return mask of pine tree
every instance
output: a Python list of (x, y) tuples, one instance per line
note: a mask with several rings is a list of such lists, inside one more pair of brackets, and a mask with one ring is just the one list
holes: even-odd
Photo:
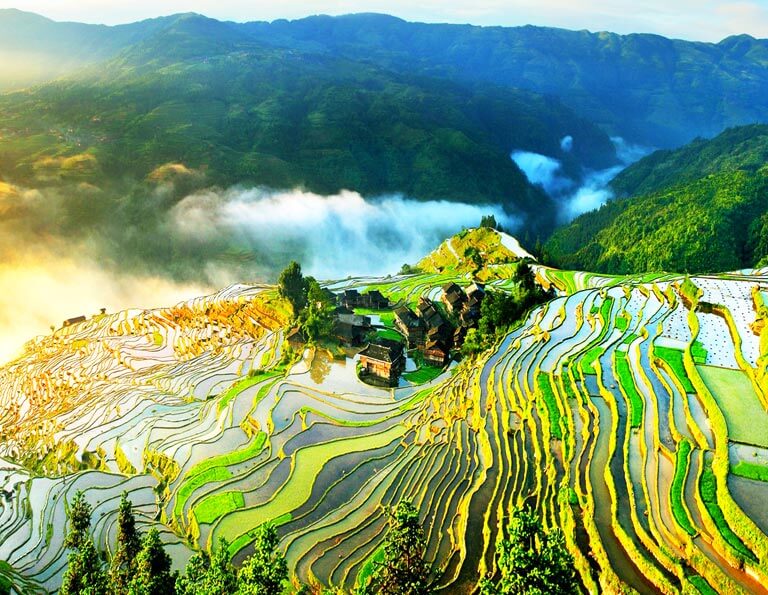
[(254, 546), (254, 552), (244, 563), (238, 574), (238, 595), (278, 595), (282, 592), (284, 583), (288, 578), (287, 562), (278, 549), (279, 539), (275, 528), (270, 525), (262, 525), (257, 531)]
[(77, 491), (70, 505), (68, 512), (70, 530), (65, 540), (64, 544), (66, 548), (77, 550), (89, 539), (89, 532), (92, 509), (91, 505), (86, 500), (82, 491)]
[(363, 588), (362, 593), (380, 593), (384, 595), (423, 595), (431, 593), (430, 582), (430, 569), (423, 557), (426, 546), (426, 541), (423, 530), (419, 522), (418, 511), (409, 500), (403, 500), (397, 507), (394, 513), (390, 513), (390, 527), (384, 542), (384, 561), (374, 571), (369, 584)]
[(222, 538), (212, 558), (205, 552), (199, 552), (192, 557), (186, 567), (185, 574), (176, 579), (176, 595), (225, 595), (234, 594), (237, 590), (237, 573), (230, 561), (228, 550), (228, 543)]
[(173, 595), (175, 591), (175, 577), (171, 572), (171, 559), (165, 551), (157, 530), (153, 528), (146, 535), (142, 541), (142, 547), (136, 559), (135, 570), (134, 574), (129, 585), (129, 594), (134, 595)]
[(136, 527), (132, 504), (127, 498), (127, 494), (123, 492), (119, 506), (117, 536), (117, 545), (115, 553), (111, 561), (110, 572), (110, 582), (114, 593), (119, 595), (127, 592), (128, 586), (135, 569), (136, 560), (141, 548), (141, 539)]
[(69, 555), (68, 567), (64, 574), (59, 595), (106, 595), (108, 591), (108, 579), (103, 567), (102, 560), (92, 540), (89, 536), (82, 543), (79, 549)]
[(89, 532), (92, 510), (91, 505), (86, 501), (83, 493), (79, 490), (70, 504), (68, 512), (70, 528), (65, 540), (65, 547), (73, 550), (69, 556), (67, 569), (64, 575), (60, 591), (60, 595), (106, 595), (108, 583), (101, 558), (98, 553)]
[(519, 509), (514, 512), (509, 532), (509, 538), (501, 541), (497, 554), (500, 574), (500, 580), (495, 583), (489, 580), (484, 581), (480, 591), (485, 595), (535, 595), (543, 593), (555, 595), (567, 595), (579, 593), (573, 558), (567, 550), (562, 532), (556, 530), (548, 533), (544, 531), (538, 518), (529, 511)]

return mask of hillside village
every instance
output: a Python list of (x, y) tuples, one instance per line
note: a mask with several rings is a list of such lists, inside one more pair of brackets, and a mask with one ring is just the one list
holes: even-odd
[[(394, 304), (377, 289), (364, 292), (354, 289), (347, 289), (337, 294), (326, 290), (331, 303), (335, 304), (331, 337), (341, 345), (354, 351), (359, 358), (359, 377), (366, 382), (376, 385), (396, 386), (405, 369), (407, 353), (427, 367), (443, 369), (461, 348), (468, 329), (477, 325), (485, 289), (483, 284), (474, 282), (465, 290), (455, 283), (447, 283), (441, 290), (439, 302), (420, 295), (415, 308), (405, 304)], [(307, 341), (300, 328), (294, 327), (286, 337), (292, 348), (301, 350)], [(384, 324), (383, 319), (391, 320), (391, 324)]]

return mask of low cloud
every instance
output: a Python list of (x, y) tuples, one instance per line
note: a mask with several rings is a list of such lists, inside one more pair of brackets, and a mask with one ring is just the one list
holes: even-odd
[[(579, 181), (565, 174), (560, 160), (545, 155), (517, 150), (511, 154), (511, 158), (525, 174), (531, 183), (540, 185), (559, 205), (559, 219), (561, 223), (567, 223), (582, 214), (596, 209), (615, 197), (609, 185), (611, 180), (626, 167), (649, 153), (649, 148), (626, 143), (621, 137), (612, 137), (621, 165), (601, 170), (585, 170)], [(561, 147), (565, 144), (572, 149), (572, 141), (565, 143), (569, 136), (561, 140)]]
[(273, 282), (290, 260), (299, 260), (307, 273), (322, 279), (345, 278), (350, 275), (383, 275), (397, 272), (404, 263), (414, 263), (461, 227), (477, 226), (482, 216), (493, 214), (503, 226), (513, 230), (520, 222), (497, 207), (433, 201), (423, 203), (396, 196), (368, 199), (352, 191), (326, 197), (298, 190), (279, 192), (263, 189), (188, 189), (189, 181), (165, 177), (157, 184), (138, 183), (108, 190), (82, 186), (30, 189), (0, 184), (0, 360), (5, 361), (18, 353), (26, 341), (73, 316), (135, 307), (146, 308), (167, 305), (238, 282)]
[[(321, 279), (334, 279), (354, 275), (380, 275), (397, 272), (403, 264), (417, 261), (447, 237), (465, 227), (476, 226), (483, 215), (492, 214), (506, 227), (512, 229), (520, 225), (518, 220), (506, 214), (500, 207), (437, 201), (419, 202), (396, 196), (369, 200), (354, 192), (344, 192), (331, 196), (322, 196), (304, 191), (276, 192), (264, 189), (232, 189), (224, 191), (208, 190), (191, 195), (176, 205), (170, 213), (171, 226), (184, 242), (199, 241), (204, 243), (229, 236), (234, 244), (251, 253), (263, 255), (260, 265), (262, 274), (272, 273), (291, 259), (299, 260), (307, 272)], [(214, 266), (208, 270), (208, 276), (221, 277)]]

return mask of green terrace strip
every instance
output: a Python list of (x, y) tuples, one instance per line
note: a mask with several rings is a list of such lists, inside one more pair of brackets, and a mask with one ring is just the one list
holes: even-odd
[(716, 479), (712, 467), (711, 462), (706, 462), (701, 475), (699, 489), (706, 508), (712, 518), (720, 533), (727, 543), (742, 557), (753, 562), (757, 561), (755, 556), (729, 526), (717, 501), (717, 490)]
[(414, 408), (432, 394), (434, 388), (426, 388), (419, 391), (412, 396), (405, 402), (398, 407), (399, 412), (403, 412), (408, 411)]
[[(250, 530), (239, 537), (229, 545), (228, 550), (230, 556), (233, 556), (253, 542), (257, 534), (257, 530), (261, 525)], [(286, 524), (292, 520), (292, 513), (286, 513), (270, 521), (270, 524), (276, 527)]]
[(231, 512), (243, 507), (245, 503), (242, 492), (234, 491), (228, 491), (209, 495), (204, 498), (197, 504), (193, 507), (193, 513), (198, 523), (203, 524), (208, 524), (212, 523), (217, 519)]
[(583, 374), (590, 375), (595, 375), (596, 371), (594, 365), (596, 361), (604, 351), (603, 347), (599, 345), (596, 345), (589, 349), (579, 360), (579, 365)]
[(694, 393), (695, 390), (685, 370), (683, 359), (683, 351), (667, 347), (659, 346), (653, 346), (653, 352), (656, 357), (666, 363), (670, 370), (675, 375), (682, 385), (686, 393)]
[(280, 375), (280, 372), (272, 371), (258, 371), (253, 375), (249, 375), (240, 380), (224, 393), (218, 402), (217, 406), (219, 412), (226, 408), (233, 398), (248, 388), (268, 379), (273, 378)]
[(683, 439), (679, 444), (676, 452), (674, 476), (671, 489), (671, 503), (673, 513), (678, 524), (691, 536), (695, 536), (697, 532), (693, 525), (688, 511), (684, 501), (684, 488), (690, 462), (691, 444), (688, 440)]
[(377, 310), (362, 308), (355, 308), (353, 312), (357, 315), (372, 316), (378, 316), (383, 326), (394, 327), (394, 312), (391, 310)]
[(706, 363), (708, 352), (699, 341), (694, 341), (691, 346), (691, 355), (693, 359), (695, 364), (700, 364), (702, 365)]
[(701, 595), (718, 595), (718, 592), (710, 586), (708, 582), (702, 577), (698, 575), (693, 575), (688, 577), (689, 582), (694, 586)]
[(444, 369), (442, 368), (430, 366), (423, 366), (415, 371), (402, 374), (404, 379), (413, 384), (425, 384), (430, 382), (438, 377), (443, 373)]
[(275, 519), (291, 511), (305, 503), (311, 494), (315, 479), (327, 462), (333, 458), (347, 453), (364, 451), (382, 447), (403, 436), (405, 428), (397, 425), (375, 434), (330, 441), (299, 449), (293, 456), (292, 461), (290, 478), (273, 496), (271, 500), (260, 506), (238, 510), (226, 515), (216, 524), (209, 540), (209, 545), (214, 544), (220, 535), (233, 542), (248, 531), (243, 531), (243, 527), (255, 527)]
[(619, 383), (630, 402), (630, 424), (632, 428), (638, 428), (642, 424), (643, 414), (643, 400), (636, 387), (629, 363), (627, 354), (624, 352), (616, 351), (614, 356), (615, 358), (616, 372)]
[(735, 475), (745, 478), (764, 482), (768, 482), (768, 466), (762, 464), (741, 460), (735, 465), (731, 467), (731, 472)]
[(185, 503), (194, 491), (212, 482), (224, 481), (230, 478), (231, 474), (227, 467), (250, 460), (260, 453), (264, 447), (268, 436), (263, 432), (258, 432), (246, 448), (214, 457), (195, 465), (185, 476), (178, 490), (174, 507), (174, 516), (178, 518), (182, 514)]
[(561, 418), (556, 396), (553, 391), (551, 383), (548, 374), (541, 372), (537, 378), (537, 384), (541, 395), (544, 401), (549, 418), (551, 435), (555, 438), (562, 439), (563, 436), (560, 424)]

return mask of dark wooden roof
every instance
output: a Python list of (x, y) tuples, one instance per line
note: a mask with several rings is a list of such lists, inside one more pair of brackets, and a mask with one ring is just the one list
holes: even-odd
[(388, 363), (394, 363), (403, 356), (403, 347), (400, 343), (386, 339), (379, 339), (371, 343), (364, 349), (360, 353), (360, 357), (364, 356), (376, 360)]

